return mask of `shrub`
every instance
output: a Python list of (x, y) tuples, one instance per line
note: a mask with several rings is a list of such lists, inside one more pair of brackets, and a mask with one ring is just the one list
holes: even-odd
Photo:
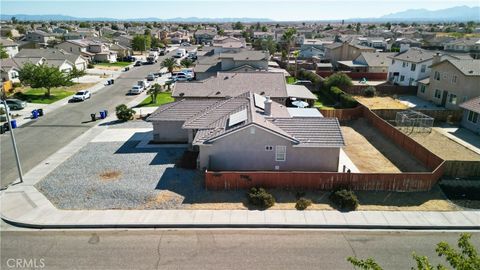
[(347, 75), (343, 73), (334, 73), (325, 79), (324, 83), (323, 81), (325, 87), (328, 89), (334, 86), (342, 88), (342, 87), (351, 86), (353, 85), (352, 82), (351, 78)]
[(339, 100), (340, 96), (345, 93), (341, 90), (341, 89), (335, 86), (328, 88), (330, 89), (330, 93), (332, 97), (333, 97), (337, 100)]
[(304, 210), (309, 207), (312, 203), (312, 201), (308, 199), (302, 197), (297, 200), (295, 207), (298, 210)]
[(124, 104), (123, 104), (116, 106), (116, 115), (119, 120), (126, 121), (133, 119), (134, 114), (135, 112), (133, 109), (129, 108)]
[(341, 210), (348, 211), (352, 211), (354, 210), (358, 207), (359, 203), (358, 199), (354, 192), (351, 190), (344, 189), (341, 189), (334, 191), (330, 194), (329, 199)]
[(342, 108), (353, 108), (357, 106), (358, 104), (358, 102), (350, 95), (344, 93), (340, 95), (340, 101)]
[(376, 95), (376, 91), (375, 87), (371, 86), (369, 86), (365, 89), (364, 90), (364, 96), (367, 97), (374, 97)]
[(275, 203), (275, 198), (263, 188), (257, 188), (253, 187), (255, 188), (251, 188), (247, 195), (248, 199), (251, 204), (261, 208), (268, 208), (274, 205)]
[(12, 86), (14, 87), (12, 88), (20, 87), (23, 85), (19, 82), (14, 82)]
[(88, 63), (87, 66), (88, 69), (90, 69), (94, 68), (94, 65), (92, 63)]

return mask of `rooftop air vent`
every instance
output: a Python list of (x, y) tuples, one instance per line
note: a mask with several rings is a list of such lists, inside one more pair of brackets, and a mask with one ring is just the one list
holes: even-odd
[(179, 96), (182, 97), (184, 96), (184, 93), (180, 93)]

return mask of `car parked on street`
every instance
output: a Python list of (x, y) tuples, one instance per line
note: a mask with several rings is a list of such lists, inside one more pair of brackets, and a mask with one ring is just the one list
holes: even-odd
[(156, 77), (154, 73), (149, 73), (151, 74), (148, 74), (146, 78), (148, 82), (149, 81), (154, 81)]
[(143, 62), (142, 64), (142, 61), (136, 61), (134, 65), (134, 66), (139, 67), (137, 66), (142, 66)]
[(25, 108), (28, 102), (17, 99), (7, 99), (6, 102), (9, 109), (14, 110), (20, 110)]
[(91, 98), (91, 94), (90, 91), (79, 91), (72, 96), (72, 100), (77, 101), (83, 101), (87, 99)]
[(139, 94), (143, 92), (144, 91), (144, 87), (143, 87), (139, 85), (135, 85), (129, 90), (129, 94)]

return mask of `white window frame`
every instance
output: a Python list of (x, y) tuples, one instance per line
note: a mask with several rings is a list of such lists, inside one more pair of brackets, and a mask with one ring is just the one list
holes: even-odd
[(421, 65), (421, 73), (425, 73), (426, 69), (426, 65)]
[(286, 146), (281, 145), (277, 145), (275, 148), (275, 160), (278, 162), (285, 162), (286, 160)]

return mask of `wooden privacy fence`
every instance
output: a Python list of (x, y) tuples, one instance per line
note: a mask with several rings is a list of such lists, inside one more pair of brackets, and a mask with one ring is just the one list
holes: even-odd
[(332, 172), (309, 172), (287, 171), (239, 171), (205, 172), (205, 185), (207, 189), (216, 190), (244, 189), (259, 186), (269, 188), (293, 188), (330, 190), (339, 187), (348, 187), (355, 190), (400, 191), (425, 191), (431, 189), (444, 173), (444, 160), (437, 156), (381, 118), (365, 106), (361, 105), (353, 109), (335, 110), (320, 110), (325, 117), (336, 117), (341, 121), (350, 120), (365, 117), (369, 123), (380, 131), (386, 137), (420, 161), (430, 172), (381, 173), (354, 173)]

